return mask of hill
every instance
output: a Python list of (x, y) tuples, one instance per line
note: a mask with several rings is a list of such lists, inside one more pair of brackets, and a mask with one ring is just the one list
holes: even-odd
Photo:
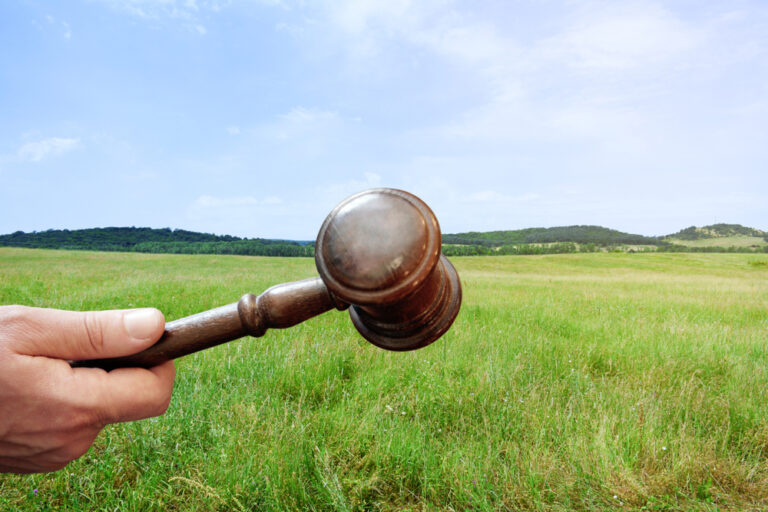
[(743, 226), (739, 224), (725, 224), (721, 223), (701, 227), (691, 226), (676, 233), (665, 236), (663, 240), (673, 244), (678, 244), (690, 247), (760, 247), (768, 245), (768, 232), (753, 228)]
[(737, 237), (741, 236), (763, 238), (768, 236), (768, 232), (736, 224), (728, 224), (721, 223), (700, 227), (692, 226), (684, 229), (676, 233), (663, 237), (679, 240), (694, 240)]
[(230, 254), (284, 256), (311, 256), (315, 253), (313, 246), (303, 242), (254, 238), (246, 239), (228, 235), (217, 235), (170, 228), (156, 229), (144, 227), (107, 227), (76, 230), (51, 230), (27, 233), (19, 231), (6, 235), (0, 235), (0, 246), (58, 249), (137, 252), (203, 254)]
[(514, 244), (535, 244), (569, 242), (583, 244), (593, 244), (602, 246), (622, 244), (631, 245), (667, 245), (667, 242), (658, 238), (627, 233), (599, 226), (587, 225), (570, 226), (546, 228), (531, 228), (507, 231), (472, 232), (443, 235), (443, 244), (472, 245), (479, 245), (489, 247), (497, 247)]

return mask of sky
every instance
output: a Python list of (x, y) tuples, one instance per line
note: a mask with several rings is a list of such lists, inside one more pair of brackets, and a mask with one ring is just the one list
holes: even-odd
[(71, 1), (11, 0), (0, 2), (0, 233), (114, 226), (168, 227), (236, 236), (312, 240), (328, 212), (346, 196), (370, 187), (398, 187), (417, 194), (433, 208), (445, 233), (591, 224), (647, 235), (665, 235), (689, 226), (726, 222), (768, 230), (768, 2), (761, 1), (425, 0), (75, 0)]

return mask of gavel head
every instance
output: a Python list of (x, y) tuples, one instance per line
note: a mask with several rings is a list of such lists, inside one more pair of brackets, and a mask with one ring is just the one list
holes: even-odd
[(404, 351), (420, 348), (432, 343), (448, 330), (459, 311), (461, 300), (461, 285), (455, 269), (441, 253), (441, 233), (436, 217), (426, 204), (414, 195), (400, 190), (382, 188), (365, 191), (344, 200), (326, 218), (317, 236), (315, 256), (318, 273), (335, 299), (349, 304), (352, 321), (362, 336), (375, 345), (389, 350)]

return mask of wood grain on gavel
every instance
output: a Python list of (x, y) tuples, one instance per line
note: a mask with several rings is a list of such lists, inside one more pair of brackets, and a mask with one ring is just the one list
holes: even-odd
[(108, 369), (123, 367), (148, 367), (248, 335), (258, 337), (271, 328), (287, 328), (334, 308), (341, 310), (349, 308), (353, 323), (362, 336), (379, 347), (399, 351), (412, 350), (431, 344), (449, 329), (459, 311), (461, 300), (461, 285), (454, 267), (440, 252), (441, 240), (439, 225), (432, 211), (414, 195), (396, 189), (372, 189), (347, 198), (328, 215), (318, 234), (315, 251), (316, 264), (320, 277), (276, 285), (258, 296), (247, 294), (235, 303), (169, 322), (161, 339), (153, 346), (135, 355), (117, 358), (71, 362), (73, 367), (97, 367)]

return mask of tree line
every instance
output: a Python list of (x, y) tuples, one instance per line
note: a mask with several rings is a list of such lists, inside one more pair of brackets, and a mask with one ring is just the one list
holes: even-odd
[(700, 247), (693, 247), (674, 244), (668, 244), (656, 246), (640, 246), (607, 244), (601, 245), (591, 243), (585, 244), (579, 244), (567, 242), (548, 244), (532, 244), (504, 245), (495, 247), (484, 245), (443, 245), (442, 251), (445, 256), (492, 256), (515, 255), (533, 255), (578, 253), (611, 252), (642, 253), (653, 252), (678, 253), (768, 253), (768, 245), (760, 246), (738, 246), (720, 247), (716, 246)]
[[(218, 235), (181, 230), (126, 227), (122, 228), (98, 228), (79, 230), (52, 230), (28, 233), (20, 231), (7, 235), (0, 235), (0, 246), (11, 246), (33, 248), (183, 254), (221, 254), (263, 256), (314, 257), (314, 242), (304, 242), (255, 238), (249, 239), (226, 235)], [(529, 255), (604, 252), (676, 252), (709, 253), (721, 252), (768, 253), (768, 246), (722, 247), (693, 247), (665, 242), (652, 238), (629, 234), (596, 226), (573, 226), (565, 228), (533, 228), (525, 230), (501, 232), (449, 234), (444, 235), (442, 251), (446, 256), (505, 255)], [(573, 240), (561, 240), (568, 232)], [(510, 239), (520, 241), (510, 243)], [(652, 245), (648, 240), (657, 242)]]
[(600, 246), (624, 244), (629, 245), (649, 245), (660, 246), (669, 244), (659, 238), (627, 233), (599, 226), (587, 225), (568, 226), (547, 228), (531, 228), (507, 231), (472, 232), (443, 235), (443, 244), (474, 245), (493, 247), (500, 247), (509, 245), (565, 243), (594, 244)]
[(7, 246), (56, 249), (185, 254), (226, 254), (272, 256), (314, 256), (314, 243), (256, 238), (248, 239), (227, 235), (218, 235), (181, 230), (126, 227), (110, 227), (78, 230), (50, 230), (39, 232), (26, 233), (22, 231), (0, 236), (0, 246)]

